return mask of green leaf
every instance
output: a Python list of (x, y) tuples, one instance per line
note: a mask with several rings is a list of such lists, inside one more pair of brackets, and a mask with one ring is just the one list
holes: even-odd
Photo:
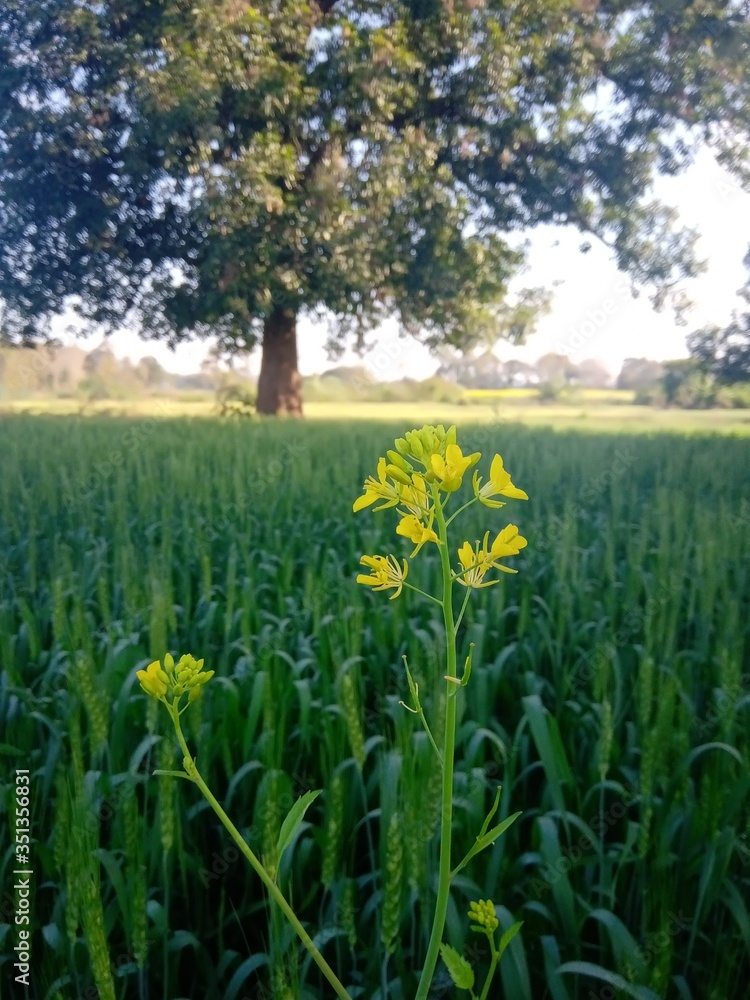
[(504, 952), (510, 944), (513, 939), (520, 930), (523, 925), (523, 920), (515, 923), (504, 932), (500, 940), (498, 948), (498, 960), (501, 958)]
[(449, 945), (443, 943), (440, 949), (442, 958), (455, 985), (461, 989), (472, 990), (474, 983), (474, 973), (472, 968), (468, 961)]
[(493, 844), (512, 824), (521, 815), (521, 811), (518, 811), (490, 830), (477, 838), (475, 843), (463, 859), (456, 867), (451, 874), (452, 877), (459, 873), (474, 856)]
[(563, 786), (572, 783), (572, 773), (561, 738), (557, 721), (545, 708), (538, 694), (522, 698), (524, 713), (529, 722), (532, 736), (543, 765), (551, 797), (556, 809), (564, 813), (565, 807)]
[(277, 843), (277, 859), (281, 859), (282, 854), (293, 838), (301, 823), (308, 808), (320, 793), (320, 790), (306, 792), (296, 801), (282, 823)]
[(502, 786), (498, 785), (497, 791), (495, 799), (492, 806), (487, 815), (483, 823), (478, 836), (478, 839), (485, 835), (489, 827), (490, 822), (494, 817), (499, 807)]
[(559, 966), (558, 973), (573, 973), (601, 980), (616, 989), (624, 992), (635, 1000), (659, 1000), (658, 995), (651, 990), (645, 987), (628, 983), (621, 975), (612, 972), (596, 964), (584, 961), (572, 961)]

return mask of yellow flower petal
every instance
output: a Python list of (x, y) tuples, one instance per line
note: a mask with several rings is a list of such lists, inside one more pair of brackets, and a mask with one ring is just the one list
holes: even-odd
[(416, 546), (411, 555), (411, 559), (415, 556), (424, 544), (429, 541), (437, 543), (439, 540), (437, 535), (433, 529), (424, 523), (413, 514), (408, 514), (403, 517), (396, 529), (397, 534), (401, 535), (411, 540)]
[[(377, 471), (377, 479), (371, 476), (364, 483), (364, 494), (356, 500), (353, 505), (354, 513), (379, 500), (386, 501), (374, 510), (380, 510), (390, 506), (394, 506), (400, 502), (399, 488), (392, 483), (388, 482), (389, 468), (385, 458), (381, 457), (378, 462)], [(401, 470), (397, 470), (400, 475), (404, 475)], [(390, 469), (396, 469), (392, 465)]]
[(510, 475), (505, 469), (500, 455), (496, 453), (491, 464), (489, 481), (481, 487), (481, 479), (475, 471), (473, 479), (473, 486), (475, 494), (482, 504), (488, 507), (495, 508), (505, 505), (501, 502), (489, 498), (498, 495), (516, 499), (528, 499), (527, 493), (513, 485)]
[(408, 564), (405, 558), (401, 566), (392, 554), (387, 557), (376, 555), (370, 556), (366, 555), (361, 558), (361, 563), (372, 570), (371, 575), (361, 574), (357, 575), (357, 583), (372, 587), (376, 590), (396, 589), (391, 599), (395, 598), (401, 593), (404, 581), (408, 573)]
[(138, 671), (136, 675), (144, 692), (153, 697), (160, 698), (164, 697), (168, 689), (169, 679), (167, 675), (163, 670), (159, 661), (152, 661), (145, 670)]

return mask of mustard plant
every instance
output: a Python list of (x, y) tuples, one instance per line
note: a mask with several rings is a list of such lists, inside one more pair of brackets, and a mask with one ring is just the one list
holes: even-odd
[[(361, 562), (370, 572), (358, 575), (357, 582), (378, 591), (393, 590), (392, 601), (407, 588), (441, 606), (445, 629), (446, 655), (444, 732), (436, 737), (429, 724), (415, 680), (404, 657), (407, 680), (413, 704), (408, 707), (424, 726), (442, 775), (438, 885), (431, 933), (415, 1000), (426, 1000), (436, 969), (448, 907), (451, 880), (478, 853), (495, 842), (520, 814), (515, 813), (493, 828), (489, 826), (499, 805), (499, 789), (493, 807), (469, 852), (455, 867), (452, 862), (453, 791), (457, 709), (457, 699), (470, 680), (472, 665), (471, 648), (460, 678), (457, 669), (457, 633), (473, 590), (490, 587), (500, 582), (494, 571), (513, 574), (518, 571), (502, 561), (518, 554), (528, 543), (514, 523), (498, 530), (491, 544), (489, 529), (481, 541), (465, 540), (453, 550), (448, 527), (466, 509), (477, 502), (494, 511), (503, 507), (506, 499), (528, 500), (527, 494), (514, 485), (500, 455), (494, 455), (485, 484), (475, 468), (472, 479), (473, 496), (450, 512), (468, 471), (476, 466), (482, 455), (478, 452), (465, 455), (457, 441), (456, 426), (426, 425), (395, 440), (395, 448), (378, 460), (377, 473), (365, 481), (363, 494), (354, 502), (354, 512), (372, 506), (376, 512), (393, 507), (399, 518), (395, 533), (410, 540), (415, 546), (409, 558), (378, 554), (362, 556)], [(424, 547), (432, 545), (438, 549), (442, 584), (440, 595), (428, 594), (408, 579), (410, 564)], [(464, 972), (456, 977), (457, 965), (445, 962), (457, 987), (469, 981)], [(466, 590), (457, 617), (454, 605), (454, 585), (458, 584)], [(505, 946), (521, 926), (516, 924)]]
[[(440, 954), (457, 988), (467, 989), (474, 1000), (474, 971), (469, 962), (442, 940), (452, 880), (479, 852), (493, 845), (519, 815), (518, 811), (491, 827), (501, 799), (499, 786), (492, 807), (467, 854), (455, 865), (452, 858), (453, 792), (458, 697), (471, 680), (472, 648), (458, 676), (458, 630), (473, 591), (500, 583), (498, 574), (518, 572), (504, 561), (519, 554), (528, 543), (514, 523), (494, 532), (487, 530), (482, 539), (451, 542), (448, 528), (461, 513), (476, 502), (493, 511), (503, 507), (506, 499), (528, 500), (526, 493), (514, 485), (500, 455), (494, 455), (486, 483), (475, 469), (472, 479), (473, 496), (451, 511), (467, 472), (479, 463), (480, 452), (465, 455), (457, 442), (456, 427), (426, 425), (405, 434), (378, 462), (376, 475), (366, 478), (363, 494), (353, 503), (354, 513), (374, 505), (375, 512), (393, 507), (399, 519), (394, 533), (415, 546), (408, 557), (366, 553), (360, 560), (368, 572), (357, 575), (357, 582), (376, 591), (393, 591), (389, 599), (397, 599), (406, 587), (441, 607), (445, 631), (445, 654), (443, 732), (435, 736), (405, 656), (404, 663), (412, 705), (400, 704), (418, 717), (432, 746), (441, 781), (439, 870), (432, 928), (415, 1000), (427, 999)], [(337, 995), (344, 1000), (352, 998), (313, 942), (277, 885), (278, 863), (319, 791), (310, 791), (298, 799), (282, 823), (275, 849), (265, 850), (261, 861), (249, 847), (203, 779), (188, 748), (179, 720), (214, 674), (191, 655), (183, 655), (176, 664), (170, 653), (136, 673), (143, 691), (166, 706), (183, 754), (183, 771), (158, 770), (154, 773), (186, 779), (197, 785), (315, 961)], [(394, 813), (388, 832), (388, 875), (381, 941), (387, 953), (394, 951), (404, 859), (400, 816)], [(492, 960), (479, 1000), (486, 1000), (498, 961), (522, 923), (513, 924), (495, 944), (498, 921), (492, 901), (480, 900), (469, 907), (472, 929), (487, 936)], [(440, 594), (425, 592), (409, 578), (410, 566), (423, 548), (436, 547), (441, 571)], [(345, 708), (356, 697), (348, 674), (343, 692)], [(454, 600), (455, 584), (465, 592), (457, 615)], [(329, 883), (333, 875), (327, 869), (322, 880)], [(365, 752), (356, 754), (361, 768)]]
[(297, 801), (281, 826), (274, 857), (263, 864), (247, 843), (204, 781), (188, 748), (181, 726), (180, 718), (190, 705), (199, 698), (203, 687), (215, 672), (203, 669), (204, 661), (187, 654), (182, 656), (177, 664), (168, 652), (162, 661), (152, 661), (145, 670), (136, 672), (143, 691), (164, 705), (171, 719), (183, 756), (183, 771), (157, 770), (155, 774), (186, 779), (196, 784), (228, 832), (263, 883), (272, 898), (294, 929), (318, 966), (341, 1000), (351, 1000), (350, 996), (320, 952), (279, 889), (276, 879), (280, 857), (292, 839), (307, 809), (319, 792), (308, 792)]

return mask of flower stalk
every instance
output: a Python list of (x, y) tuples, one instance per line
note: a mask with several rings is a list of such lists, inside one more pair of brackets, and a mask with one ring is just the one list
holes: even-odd
[[(393, 555), (362, 556), (362, 562), (373, 569), (372, 576), (358, 575), (358, 582), (378, 590), (393, 589), (392, 600), (401, 595), (404, 586), (441, 605), (445, 629), (446, 669), (444, 676), (446, 705), (442, 746), (438, 746), (429, 727), (416, 685), (405, 661), (408, 684), (415, 707), (408, 709), (419, 716), (435, 752), (441, 772), (441, 810), (438, 881), (432, 927), (415, 1000), (426, 1000), (441, 953), (456, 986), (471, 989), (473, 974), (464, 959), (442, 942), (453, 876), (477, 853), (494, 842), (515, 818), (488, 830), (499, 797), (485, 821), (475, 845), (456, 870), (451, 867), (457, 695), (470, 681), (473, 649), (469, 652), (461, 679), (457, 675), (457, 634), (473, 591), (498, 584), (499, 578), (486, 578), (495, 570), (505, 573), (517, 572), (500, 560), (517, 555), (527, 543), (514, 524), (505, 526), (490, 545), (490, 531), (486, 532), (482, 541), (464, 541), (457, 551), (459, 569), (452, 569), (448, 528), (461, 513), (477, 501), (490, 510), (503, 507), (505, 502), (496, 498), (528, 499), (526, 493), (515, 486), (499, 455), (492, 460), (488, 481), (484, 485), (477, 470), (471, 479), (474, 496), (446, 518), (447, 505), (462, 486), (465, 474), (482, 458), (479, 453), (464, 455), (456, 440), (456, 427), (428, 426), (410, 432), (395, 442), (396, 449), (379, 460), (377, 478), (369, 477), (364, 484), (364, 494), (354, 502), (354, 512), (375, 504), (375, 511), (394, 507), (401, 518), (395, 534), (408, 538), (416, 546), (410, 557), (412, 561), (426, 544), (435, 543), (439, 554), (442, 584), (440, 597), (426, 593), (405, 578), (410, 568), (406, 559), (401, 566)], [(491, 966), (480, 1000), (485, 1000), (501, 953), (488, 933), (492, 950)], [(456, 582), (466, 589), (457, 619), (453, 607), (453, 586)]]
[(426, 1000), (438, 960), (449, 900), (451, 876), (451, 855), (453, 808), (453, 788), (456, 718), (456, 699), (451, 696), (451, 680), (456, 678), (456, 628), (454, 622), (452, 598), (453, 578), (451, 570), (445, 518), (440, 503), (437, 487), (433, 485), (443, 584), (442, 601), (446, 643), (446, 693), (447, 701), (445, 717), (444, 743), (442, 753), (441, 820), (438, 886), (433, 923), (426, 956), (419, 982), (415, 1000)]
[[(491, 573), (516, 573), (501, 560), (518, 555), (528, 542), (511, 523), (498, 532), (491, 544), (489, 529), (481, 540), (465, 541), (456, 549), (449, 543), (449, 527), (466, 508), (477, 502), (492, 510), (505, 506), (497, 497), (528, 499), (512, 482), (500, 456), (495, 454), (486, 484), (475, 470), (472, 481), (474, 496), (446, 518), (446, 508), (462, 486), (465, 475), (482, 458), (479, 453), (464, 455), (456, 440), (456, 427), (426, 426), (396, 440), (394, 449), (378, 460), (377, 475), (366, 478), (364, 492), (352, 505), (355, 512), (374, 505), (374, 510), (394, 509), (400, 518), (395, 535), (415, 546), (408, 558), (382, 554), (362, 555), (361, 562), (368, 572), (358, 574), (357, 582), (378, 592), (391, 590), (390, 600), (398, 599), (406, 588), (441, 606), (445, 631), (444, 722), (441, 744), (432, 733), (416, 682), (403, 658), (413, 707), (401, 702), (423, 724), (440, 769), (441, 801), (438, 881), (432, 926), (415, 1000), (427, 999), (441, 954), (456, 987), (469, 990), (472, 1000), (487, 1000), (490, 984), (503, 952), (521, 925), (514, 924), (495, 946), (494, 933), (499, 924), (490, 900), (472, 903), (469, 915), (491, 943), (491, 961), (486, 981), (478, 999), (473, 991), (475, 973), (467, 961), (442, 940), (453, 878), (477, 853), (491, 846), (520, 814), (516, 813), (490, 829), (490, 824), (499, 806), (500, 788), (471, 850), (456, 867), (452, 867), (453, 798), (458, 694), (471, 681), (473, 645), (468, 652), (461, 677), (457, 674), (457, 635), (473, 591), (500, 583)], [(169, 653), (162, 664), (157, 660), (136, 674), (144, 691), (167, 707), (183, 757), (183, 771), (156, 771), (195, 783), (288, 921), (339, 999), (353, 1000), (321, 953), (277, 885), (276, 866), (318, 792), (308, 792), (297, 800), (282, 824), (272, 870), (265, 866), (245, 841), (200, 774), (181, 729), (180, 716), (199, 696), (214, 672), (203, 670), (203, 661), (186, 654), (176, 664)], [(430, 594), (407, 579), (412, 560), (434, 544), (441, 567), (440, 595)], [(388, 894), (386, 951), (390, 955), (396, 947), (401, 897), (394, 890)], [(454, 583), (464, 590), (458, 617), (453, 612)], [(398, 821), (393, 818), (388, 837), (399, 839)], [(457, 557), (456, 569), (452, 565), (452, 553)]]
[[(173, 683), (179, 675), (180, 665), (187, 661), (196, 662), (192, 657), (183, 657), (175, 670), (172, 657), (168, 653), (163, 667), (156, 661), (148, 666), (147, 670), (138, 672), (140, 682), (145, 691), (163, 702), (173, 723), (178, 743), (183, 754), (183, 772), (173, 771), (155, 772), (189, 780), (197, 786), (223, 825), (264, 885), (271, 897), (289, 922), (340, 1000), (353, 1000), (350, 995), (327, 962), (298, 918), (271, 875), (246, 842), (202, 777), (190, 752), (181, 727), (180, 716), (197, 696), (189, 697), (188, 703), (180, 708), (181, 697), (186, 692)], [(197, 661), (200, 665), (193, 675), (209, 678), (213, 672), (202, 673), (202, 661)], [(205, 681), (201, 680), (194, 683), (188, 690), (199, 690)]]

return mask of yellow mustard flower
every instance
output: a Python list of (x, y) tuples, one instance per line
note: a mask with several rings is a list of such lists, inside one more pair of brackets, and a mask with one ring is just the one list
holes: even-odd
[(528, 496), (524, 491), (514, 486), (510, 474), (504, 469), (502, 457), (496, 453), (491, 465), (489, 481), (485, 485), (480, 487), (481, 481), (478, 471), (474, 471), (473, 482), (474, 493), (481, 503), (488, 507), (497, 508), (504, 506), (504, 502), (490, 499), (492, 496), (500, 495), (510, 498), (527, 500)]
[(474, 453), (465, 457), (457, 444), (450, 444), (446, 447), (445, 456), (438, 454), (433, 454), (431, 458), (432, 470), (441, 490), (448, 492), (454, 492), (460, 488), (464, 473), (478, 461), (481, 456), (481, 453)]
[(490, 900), (480, 900), (469, 904), (469, 920), (474, 922), (473, 930), (488, 932), (492, 935), (499, 925), (494, 903)]
[(406, 510), (417, 518), (422, 518), (430, 512), (431, 506), (431, 499), (424, 479), (419, 473), (413, 473), (410, 478), (410, 484), (400, 486), (400, 503)]
[[(518, 572), (499, 564), (496, 560), (505, 557), (519, 554), (520, 550), (527, 546), (527, 539), (519, 534), (519, 530), (517, 526), (509, 524), (498, 533), (490, 549), (490, 554), (493, 566), (505, 572)], [(485, 538), (485, 547), (487, 537), (486, 533)]]
[(486, 548), (481, 548), (478, 541), (473, 548), (469, 541), (465, 541), (458, 551), (458, 555), (462, 570), (456, 578), (458, 583), (464, 586), (473, 588), (488, 587), (500, 581), (492, 581), (484, 582), (484, 576), (491, 567), (488, 561)]
[(169, 677), (162, 668), (161, 662), (157, 660), (150, 663), (146, 669), (139, 670), (136, 675), (144, 692), (153, 697), (160, 699), (164, 698), (168, 690), (169, 684)]
[(516, 526), (508, 524), (496, 537), (491, 546), (488, 547), (489, 531), (487, 531), (481, 544), (477, 541), (473, 548), (467, 540), (457, 552), (463, 570), (456, 578), (458, 583), (468, 587), (477, 588), (490, 586), (500, 581), (484, 581), (484, 577), (489, 570), (494, 568), (510, 574), (518, 571), (498, 562), (499, 559), (516, 554), (527, 545), (527, 540), (519, 534)]
[(199, 695), (203, 685), (214, 675), (214, 671), (203, 671), (204, 659), (197, 660), (190, 654), (183, 655), (175, 666), (172, 654), (166, 653), (163, 666), (159, 661), (152, 662), (146, 669), (137, 672), (138, 679), (143, 690), (152, 697), (177, 703), (183, 694), (188, 693), (190, 702), (194, 702)]
[(404, 581), (408, 574), (408, 562), (404, 558), (402, 567), (393, 555), (386, 557), (381, 555), (361, 556), (361, 563), (372, 571), (370, 575), (362, 574), (357, 575), (357, 583), (372, 587), (379, 591), (395, 588), (395, 592), (390, 599), (394, 599), (400, 595)]
[[(356, 512), (380, 500), (385, 501), (373, 510), (378, 510), (397, 505), (400, 501), (400, 487), (407, 485), (410, 481), (408, 475), (394, 465), (387, 463), (386, 459), (381, 457), (378, 462), (377, 471), (378, 478), (368, 477), (363, 486), (364, 494), (353, 503), (353, 511)], [(388, 482), (389, 476), (397, 482)]]
[(396, 529), (397, 534), (401, 535), (411, 540), (416, 546), (411, 556), (412, 559), (425, 543), (429, 541), (437, 543), (439, 540), (435, 531), (412, 514), (408, 514), (403, 517)]

